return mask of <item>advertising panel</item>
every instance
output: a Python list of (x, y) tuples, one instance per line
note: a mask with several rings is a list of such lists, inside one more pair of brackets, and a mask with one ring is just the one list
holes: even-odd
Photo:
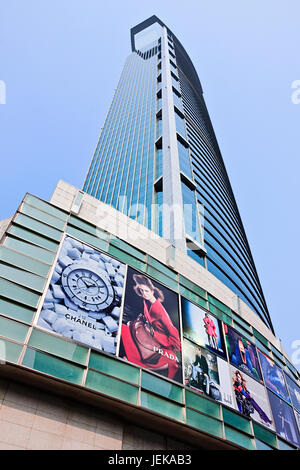
[(119, 356), (142, 367), (146, 368), (171, 379), (182, 382), (182, 367), (178, 295), (145, 275), (128, 267), (124, 305)]
[(292, 407), (276, 395), (269, 390), (268, 391), (269, 399), (275, 423), (276, 428), (276, 432), (282, 437), (288, 441), (300, 447), (300, 439)]
[(300, 388), (286, 373), (285, 375), (286, 380), (288, 387), (288, 388), (293, 406), (300, 412)]
[(275, 393), (285, 400), (290, 401), (288, 392), (286, 386), (283, 372), (270, 358), (260, 351), (258, 351), (262, 371), (266, 386), (272, 390)]
[(265, 387), (250, 377), (246, 375), (236, 368), (231, 365), (231, 375), (235, 401), (235, 408), (243, 415), (254, 420), (263, 425), (271, 429), (275, 430), (275, 427), (272, 418)]
[(233, 397), (229, 373), (229, 368), (228, 363), (217, 356), (210, 351), (199, 346), (184, 338), (183, 343), (184, 381), (185, 385), (197, 390), (197, 391), (206, 396), (223, 403), (229, 406), (234, 407)]
[(120, 315), (126, 266), (122, 263), (99, 251), (67, 235), (62, 244), (59, 254), (37, 323), (41, 327), (99, 350), (115, 354), (118, 337)]
[(300, 413), (299, 413), (295, 410), (294, 409), (296, 420), (298, 427), (299, 433), (300, 431)]
[(246, 373), (257, 380), (262, 381), (262, 379), (259, 364), (255, 346), (250, 343), (247, 339), (243, 337), (229, 326), (224, 323), (224, 329), (227, 348), (229, 359), (231, 363), (242, 371)]
[(184, 298), (181, 296), (182, 324), (183, 322), (183, 335), (200, 346), (204, 347), (226, 358), (226, 355), (224, 341), (222, 331), (222, 325), (220, 321), (208, 312)]

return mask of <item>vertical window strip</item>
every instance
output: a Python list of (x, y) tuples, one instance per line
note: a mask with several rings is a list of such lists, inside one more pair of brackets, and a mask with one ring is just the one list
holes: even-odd
[[(120, 170), (120, 166), (124, 160), (124, 154), (123, 150), (127, 147), (129, 140), (130, 131), (129, 133), (130, 125), (133, 120), (133, 112), (127, 112), (122, 120), (122, 128), (119, 134), (119, 142), (118, 142), (121, 146), (120, 152), (116, 152), (117, 161), (117, 165), (112, 168), (110, 175), (110, 179), (106, 189), (106, 196), (105, 201), (107, 204), (111, 204), (113, 199), (116, 205), (117, 203), (116, 197), (118, 193), (117, 189), (121, 183), (119, 179)], [(135, 107), (136, 93), (134, 97), (134, 103), (131, 98), (129, 105), (132, 111)], [(137, 83), (136, 87), (139, 88), (139, 83)], [(116, 195), (114, 199), (114, 193)], [(131, 94), (129, 91), (129, 95)], [(134, 82), (134, 80), (131, 81)]]
[[(121, 135), (128, 118), (128, 109), (130, 105), (132, 97), (131, 90), (133, 90), (134, 80), (129, 80), (132, 76), (134, 68), (132, 68), (131, 73), (125, 83), (123, 96), (121, 98), (123, 101), (123, 106), (121, 111), (118, 116), (118, 125), (114, 133), (113, 132), (110, 146), (108, 150), (109, 156), (108, 164), (106, 166), (102, 184), (98, 186), (98, 191), (96, 197), (106, 202), (108, 190), (109, 190), (109, 182), (113, 173), (118, 155), (118, 146), (122, 140), (120, 142)], [(128, 88), (128, 82), (130, 83)]]
[[(122, 168), (119, 173), (120, 175), (120, 179), (114, 193), (114, 198), (113, 200), (116, 206), (118, 205), (118, 209), (123, 212), (125, 208), (123, 207), (119, 207), (119, 197), (125, 196), (124, 190), (126, 182), (127, 175), (126, 170), (127, 172), (129, 166), (132, 153), (132, 149), (134, 145), (135, 140), (136, 118), (137, 110), (139, 106), (140, 94), (140, 90), (135, 95), (134, 101), (131, 105), (132, 112), (130, 113), (131, 117), (130, 124), (130, 129), (124, 150), (123, 157), (123, 163)], [(142, 77), (137, 73), (135, 68), (135, 75), (138, 76), (141, 81)], [(142, 64), (137, 61), (136, 68)], [(135, 89), (139, 90), (139, 83)]]
[[(106, 162), (107, 157), (107, 153), (106, 151), (108, 142), (112, 135), (112, 129), (116, 127), (117, 121), (116, 116), (119, 114), (122, 101), (120, 98), (122, 96), (128, 76), (132, 67), (132, 57), (130, 56), (127, 60), (125, 65), (115, 94), (115, 98), (114, 105), (108, 115), (103, 128), (101, 135), (101, 137), (103, 133), (103, 138), (99, 147), (98, 155), (95, 161), (93, 172), (91, 176), (90, 182), (89, 193), (93, 195), (95, 194), (97, 186), (97, 180), (100, 181), (102, 172)], [(99, 174), (100, 164), (102, 167), (101, 171)]]
[[(148, 98), (147, 125), (146, 123), (147, 138), (144, 144), (146, 153), (143, 163), (143, 168), (141, 169), (140, 184), (140, 188), (144, 185), (143, 191), (140, 189), (138, 201), (139, 204), (144, 206), (143, 217), (141, 222), (149, 228), (149, 217), (151, 217), (151, 214), (146, 206), (146, 201), (147, 189), (149, 184), (148, 179), (151, 174), (149, 174), (150, 149), (154, 144), (154, 136), (151, 135), (152, 128), (151, 124), (152, 124), (153, 115), (155, 114), (156, 96), (154, 84), (155, 82), (155, 69), (157, 58), (154, 56), (149, 64), (149, 82), (148, 87), (149, 91)], [(153, 187), (153, 170), (152, 172), (152, 177), (150, 183), (151, 187)], [(153, 156), (151, 159), (153, 169)], [(151, 221), (150, 224), (151, 227)]]
[(104, 174), (105, 169), (108, 163), (109, 155), (109, 147), (111, 143), (114, 132), (118, 124), (118, 120), (117, 117), (120, 113), (124, 105), (124, 101), (123, 96), (127, 78), (130, 74), (130, 70), (132, 67), (132, 59), (131, 55), (125, 65), (126, 74), (123, 78), (123, 82), (121, 83), (118, 95), (118, 99), (114, 115), (111, 118), (108, 124), (107, 129), (107, 134), (105, 144), (103, 143), (101, 150), (101, 158), (99, 154), (99, 156), (97, 168), (95, 170), (95, 174), (92, 195), (95, 196), (98, 190), (99, 185), (101, 185)]
[(133, 213), (132, 208), (136, 203), (138, 199), (140, 180), (140, 171), (144, 157), (144, 141), (145, 131), (147, 120), (147, 100), (149, 93), (149, 82), (148, 84), (149, 76), (148, 67), (149, 61), (144, 66), (144, 79), (142, 83), (143, 91), (140, 113), (139, 130), (138, 142), (137, 147), (137, 151), (135, 157), (135, 162), (133, 172), (132, 180), (132, 184), (128, 191), (128, 195), (130, 196), (130, 216), (135, 219), (137, 214), (137, 207)]

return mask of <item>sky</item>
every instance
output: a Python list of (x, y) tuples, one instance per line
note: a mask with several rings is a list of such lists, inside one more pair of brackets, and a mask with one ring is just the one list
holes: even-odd
[(20, 0), (0, 1), (0, 91), (5, 84), (6, 94), (5, 104), (0, 104), (0, 220), (14, 215), (26, 191), (48, 201), (59, 179), (81, 188), (95, 147), (126, 58), (130, 53), (130, 28), (154, 14), (167, 24), (182, 43), (196, 68), (204, 91), (204, 96), (232, 186), (272, 319), (276, 335), (280, 338), (285, 349), (299, 369), (300, 363), (300, 320), (299, 274), (300, 258), (298, 244), (300, 228), (299, 214), (300, 188), (299, 128), (300, 118), (300, 73), (299, 34), (300, 2), (296, 0), (271, 0), (244, 2), (236, 0), (188, 0), (184, 2), (176, 0), (109, 0)]

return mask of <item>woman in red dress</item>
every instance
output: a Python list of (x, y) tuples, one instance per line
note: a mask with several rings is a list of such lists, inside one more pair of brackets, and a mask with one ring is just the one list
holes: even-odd
[(162, 291), (155, 287), (150, 279), (143, 275), (137, 274), (133, 274), (133, 278), (135, 282), (134, 289), (135, 293), (143, 299), (144, 313), (144, 320), (151, 326), (152, 334), (158, 345), (156, 349), (157, 357), (155, 361), (148, 362), (143, 359), (136, 340), (132, 337), (132, 332), (129, 321), (126, 325), (122, 324), (121, 336), (126, 359), (140, 366), (159, 372), (166, 370), (168, 378), (174, 379), (180, 364), (178, 358), (181, 348), (181, 344), (179, 334), (162, 304), (164, 297)]

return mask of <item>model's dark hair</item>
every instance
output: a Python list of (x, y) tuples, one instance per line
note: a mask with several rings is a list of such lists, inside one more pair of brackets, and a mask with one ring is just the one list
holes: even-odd
[(133, 286), (135, 292), (138, 296), (142, 297), (142, 295), (140, 291), (140, 285), (144, 285), (148, 287), (154, 294), (154, 296), (162, 302), (164, 301), (164, 296), (162, 291), (153, 285), (152, 281), (147, 277), (143, 275), (139, 274), (133, 274), (133, 278), (136, 284)]
[(241, 380), (241, 384), (243, 387), (243, 388), (247, 390), (246, 381), (246, 380), (242, 373), (238, 370), (236, 370), (233, 376), (233, 383), (234, 383), (239, 380), (238, 379), (237, 377), (240, 376)]

